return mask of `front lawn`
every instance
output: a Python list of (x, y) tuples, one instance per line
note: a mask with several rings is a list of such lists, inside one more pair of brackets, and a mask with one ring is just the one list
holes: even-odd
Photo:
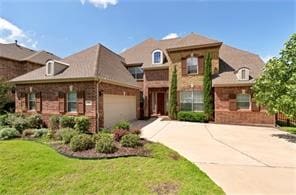
[(165, 194), (169, 193), (173, 194), (177, 193), (186, 194), (223, 194), (222, 190), (202, 172), (194, 165), (173, 151), (159, 144), (147, 144), (147, 147), (152, 150), (152, 157), (138, 157), (120, 158), (108, 160), (81, 160), (68, 158), (61, 155), (46, 145), (30, 141), (14, 140), (9, 141), (0, 141), (0, 194), (91, 194), (95, 193), (118, 194), (126, 193), (133, 194), (145, 194), (152, 193)]
[(292, 134), (296, 134), (296, 127), (281, 127), (281, 129), (288, 132)]

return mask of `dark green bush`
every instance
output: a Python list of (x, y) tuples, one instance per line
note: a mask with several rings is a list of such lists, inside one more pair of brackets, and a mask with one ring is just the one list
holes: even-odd
[(6, 114), (2, 114), (4, 115), (0, 115), (0, 126), (4, 126), (8, 125), (7, 121), (8, 115)]
[(132, 148), (139, 146), (141, 144), (140, 139), (140, 137), (138, 135), (134, 134), (130, 134), (132, 133), (125, 135), (124, 135), (121, 140), (120, 142), (122, 146), (127, 147), (134, 147)]
[(52, 115), (49, 119), (49, 125), (52, 130), (56, 130), (59, 129), (60, 121), (60, 117), (56, 115)]
[(180, 111), (177, 116), (177, 119), (181, 121), (199, 122), (207, 122), (207, 118), (205, 114), (202, 112), (192, 112), (184, 111)]
[(114, 126), (114, 129), (120, 129), (129, 130), (130, 128), (130, 123), (128, 121), (124, 120), (120, 121)]
[(89, 132), (90, 122), (89, 118), (84, 116), (80, 116), (82, 117), (76, 117), (75, 120), (75, 127), (74, 125), (75, 130), (76, 130), (81, 133), (85, 133)]
[(100, 130), (100, 133), (111, 133), (111, 130), (107, 128), (100, 128), (99, 132)]
[(62, 139), (63, 143), (66, 144), (70, 143), (70, 142), (72, 138), (73, 137), (79, 134), (77, 131), (71, 128), (62, 128), (64, 129), (60, 129), (58, 132), (58, 133)]
[(100, 135), (99, 133), (99, 138), (96, 143), (96, 151), (102, 153), (114, 153), (116, 151), (116, 147), (115, 147), (113, 138), (112, 134), (105, 133), (101, 133)]
[(75, 117), (73, 116), (62, 116), (60, 119), (60, 124), (62, 128), (74, 128), (75, 124)]
[(34, 114), (27, 117), (28, 124), (28, 128), (32, 128), (36, 129), (41, 128), (43, 123), (42, 116), (39, 114)]
[(27, 128), (28, 128), (29, 124), (28, 126), (28, 121), (27, 119), (20, 116), (19, 117), (15, 117), (14, 120), (13, 122), (12, 120), (12, 127), (13, 127), (18, 131), (19, 131), (21, 134), (23, 130)]
[(5, 140), (17, 137), (19, 136), (19, 132), (14, 128), (4, 128), (0, 129), (0, 140)]
[(92, 138), (91, 135), (83, 134), (79, 134), (81, 135), (77, 135), (73, 137), (72, 138), (70, 144), (70, 146), (71, 150), (75, 152), (77, 151), (81, 151), (91, 149), (94, 147), (94, 143)]

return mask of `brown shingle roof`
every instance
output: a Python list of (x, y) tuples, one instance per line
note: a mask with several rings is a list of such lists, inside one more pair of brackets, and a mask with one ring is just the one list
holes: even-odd
[(44, 64), (50, 59), (55, 59), (57, 60), (61, 58), (51, 53), (44, 51), (36, 51), (22, 46), (15, 43), (6, 44), (0, 43), (0, 57), (6, 58), (19, 61), (27, 61), (40, 64)]
[(113, 52), (107, 48), (100, 44), (95, 45), (86, 49), (67, 57), (60, 61), (67, 63), (70, 66), (62, 72), (53, 76), (46, 76), (45, 73), (46, 72), (45, 67), (42, 67), (26, 74), (18, 77), (10, 81), (19, 83), (26, 82), (43, 82), (63, 80), (73, 80), (94, 79), (98, 77), (100, 79), (117, 83), (133, 87), (137, 87), (136, 82), (132, 76), (124, 66), (124, 59), (120, 56)]

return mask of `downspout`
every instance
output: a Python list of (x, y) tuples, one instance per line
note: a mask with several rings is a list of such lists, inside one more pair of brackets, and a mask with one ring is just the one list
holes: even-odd
[(99, 110), (99, 94), (100, 96), (99, 92), (100, 94), (99, 90), (99, 86), (101, 82), (102, 81), (98, 78), (97, 77), (96, 84), (96, 132), (100, 131), (99, 130), (99, 125), (100, 127), (99, 123), (100, 123), (99, 119), (100, 115)]

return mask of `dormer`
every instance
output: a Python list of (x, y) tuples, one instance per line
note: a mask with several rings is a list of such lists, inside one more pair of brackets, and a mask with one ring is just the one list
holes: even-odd
[(249, 72), (250, 74), (250, 72), (249, 68), (243, 67), (239, 69), (238, 70), (236, 73), (236, 77), (237, 75), (238, 80), (244, 81), (248, 81), (250, 76)]
[(163, 52), (159, 49), (157, 49), (153, 51), (152, 54), (152, 64), (163, 64)]
[(46, 67), (46, 76), (53, 76), (57, 74), (58, 74), (63, 71), (70, 66), (69, 65), (69, 64), (59, 61), (55, 60), (49, 60), (48, 62), (47, 60)]

